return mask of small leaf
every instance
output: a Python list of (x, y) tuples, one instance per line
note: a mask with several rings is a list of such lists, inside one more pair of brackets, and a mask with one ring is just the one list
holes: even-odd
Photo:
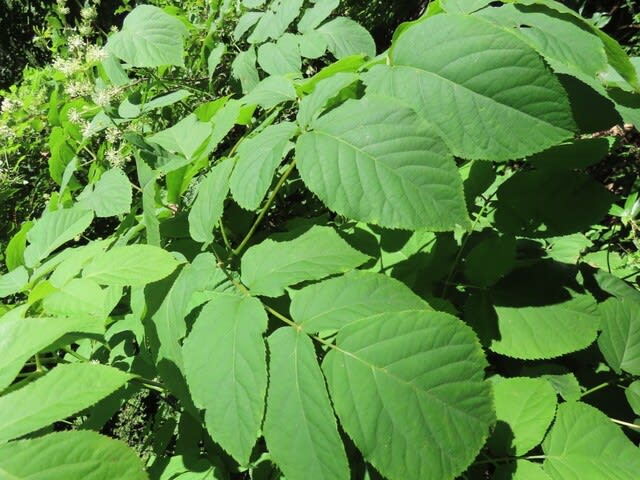
[(248, 38), (248, 42), (254, 44), (261, 43), (269, 39), (277, 39), (281, 37), (290, 25), (298, 16), (305, 0), (276, 0), (272, 2), (270, 7), (260, 19), (252, 33)]
[(19, 389), (0, 397), (0, 443), (13, 439), (47, 426), (55, 421), (62, 420), (71, 415), (93, 405), (125, 384), (133, 376), (111, 367), (89, 363), (58, 365), (47, 374)]
[(330, 209), (350, 218), (387, 227), (411, 229), (426, 228), (438, 231), (451, 230), (457, 225), (469, 225), (461, 179), (454, 162), (438, 135), (410, 109), (389, 98), (365, 96), (362, 100), (350, 100), (316, 120), (312, 125), (313, 130), (298, 137), (296, 151), (300, 175), (305, 183)]
[(609, 365), (617, 372), (625, 371), (634, 375), (640, 375), (640, 303), (614, 298), (610, 298), (599, 306), (602, 317), (602, 332), (598, 340), (598, 345)]
[(373, 318), (349, 324), (339, 332), (335, 348), (327, 354), (322, 366), (340, 423), (367, 460), (387, 478), (437, 480), (456, 477), (473, 461), (486, 439), (489, 428), (494, 419), (490, 386), (483, 379), (486, 362), (479, 344), (471, 329), (450, 315), (431, 311), (380, 314)]
[(212, 133), (212, 125), (208, 122), (199, 122), (195, 114), (190, 114), (179, 122), (167, 129), (157, 133), (147, 138), (147, 141), (161, 146), (167, 151), (181, 155), (186, 159), (190, 161), (194, 159), (196, 153), (207, 140)]
[(115, 168), (104, 172), (92, 188), (85, 190), (78, 198), (78, 206), (81, 208), (92, 209), (95, 213), (96, 217), (110, 217), (129, 213), (131, 208), (132, 196), (132, 188), (128, 178), (124, 172), (119, 168)]
[(636, 380), (629, 385), (625, 390), (625, 395), (629, 404), (636, 415), (640, 415), (640, 380)]
[(227, 196), (229, 188), (229, 179), (233, 165), (233, 160), (227, 159), (213, 167), (210, 171), (198, 186), (198, 191), (196, 199), (188, 215), (189, 225), (189, 233), (194, 240), (208, 245), (213, 242), (213, 231), (216, 227), (222, 215), (224, 206), (224, 202)]
[(640, 451), (608, 417), (594, 407), (578, 402), (570, 402), (559, 405), (555, 422), (542, 445), (545, 456), (544, 469), (554, 480), (597, 479), (635, 480), (640, 469)]
[(501, 454), (514, 454), (518, 456), (524, 455), (541, 442), (555, 415), (557, 400), (555, 391), (547, 380), (536, 378), (517, 377), (496, 381), (493, 388), (497, 421), (496, 427), (488, 444), (492, 451)]
[(223, 57), (226, 52), (226, 46), (223, 42), (215, 46), (217, 47), (212, 49), (207, 58), (207, 65), (210, 81), (213, 77), (216, 69), (221, 62)]
[(130, 12), (125, 19), (121, 30), (110, 37), (106, 47), (112, 54), (135, 67), (155, 67), (163, 65), (170, 65), (183, 66), (184, 44), (183, 37), (187, 35), (187, 29), (181, 21), (157, 7), (149, 5), (140, 5)]
[(312, 93), (301, 100), (298, 112), (297, 119), (299, 123), (302, 127), (307, 127), (322, 111), (329, 100), (339, 94), (341, 90), (352, 84), (358, 80), (359, 76), (353, 73), (337, 73), (317, 83)]
[(339, 5), (340, 1), (338, 0), (316, 0), (314, 6), (306, 9), (304, 14), (298, 23), (298, 31), (302, 33), (307, 33), (312, 31), (318, 27)]
[(464, 266), (464, 273), (471, 283), (477, 286), (486, 287), (494, 284), (514, 267), (516, 258), (516, 245), (515, 238), (510, 236), (501, 236), (494, 235), (484, 240), (473, 248), (467, 255)]
[(45, 258), (55, 250), (78, 235), (88, 228), (93, 219), (93, 212), (86, 210), (74, 208), (54, 211), (46, 211), (43, 215), (27, 233), (27, 239), (30, 243), (25, 250), (24, 254), (25, 258), (25, 263), (27, 267), (33, 267), (41, 260)]
[(270, 76), (259, 83), (252, 89), (250, 93), (243, 98), (244, 104), (256, 104), (265, 109), (269, 109), (281, 103), (296, 99), (296, 94), (293, 83), (290, 79), (280, 76)]
[(241, 83), (243, 93), (251, 92), (260, 81), (259, 75), (256, 66), (256, 53), (254, 47), (250, 47), (249, 49), (238, 54), (232, 63), (232, 73), (234, 78), (238, 79)]
[(83, 270), (83, 278), (88, 278), (101, 285), (130, 286), (142, 286), (163, 279), (177, 268), (178, 263), (170, 253), (158, 247), (139, 244), (113, 248), (102, 255), (93, 259)]
[(264, 434), (270, 454), (286, 477), (292, 480), (309, 478), (333, 480), (350, 478), (347, 458), (338, 432), (335, 418), (312, 342), (305, 334), (297, 331), (290, 327), (285, 327), (277, 330), (269, 337), (270, 371)]
[(0, 446), (0, 471), (12, 479), (30, 479), (65, 480), (75, 479), (92, 480), (148, 480), (144, 465), (133, 450), (124, 443), (89, 431), (66, 431), (53, 433), (39, 438), (17, 441)]
[(291, 241), (278, 242), (268, 239), (259, 244), (248, 249), (241, 260), (242, 281), (254, 294), (275, 297), (283, 295), (285, 287), (307, 280), (317, 280), (336, 273), (343, 273), (364, 263), (369, 257), (350, 247), (332, 228), (316, 226)]
[(322, 25), (316, 30), (324, 36), (329, 49), (338, 60), (352, 55), (363, 54), (369, 57), (374, 57), (376, 54), (376, 47), (375, 42), (367, 30), (356, 22), (346, 17), (339, 17)]
[(205, 424), (213, 439), (218, 443), (241, 465), (247, 465), (253, 447), (258, 437), (262, 420), (267, 383), (266, 352), (262, 334), (266, 330), (268, 319), (261, 304), (257, 299), (229, 294), (218, 294), (203, 308), (183, 346), (183, 350), (186, 378), (196, 406), (205, 409)]
[(395, 312), (408, 312), (418, 310), (431, 310), (430, 306), (402, 283), (385, 275), (371, 272), (354, 271), (339, 277), (332, 278), (291, 293), (291, 302), (290, 311), (293, 319), (307, 332), (317, 332), (323, 330), (339, 329), (352, 322), (384, 313)]
[(241, 143), (238, 149), (238, 160), (229, 182), (230, 188), (235, 201), (243, 208), (249, 210), (254, 210), (259, 207), (272, 182), (273, 176), (279, 164), (292, 146), (289, 141), (297, 131), (296, 125), (289, 122), (284, 122), (269, 126), (253, 137), (247, 138)]
[(0, 275), (0, 299), (17, 293), (23, 290), (26, 286), (29, 280), (29, 274), (27, 270), (24, 266), (19, 266), (7, 274)]
[(265, 43), (259, 47), (257, 55), (258, 63), (263, 70), (271, 75), (284, 75), (293, 74), (300, 75), (301, 67), (301, 58), (298, 40), (294, 35), (286, 34), (275, 43)]

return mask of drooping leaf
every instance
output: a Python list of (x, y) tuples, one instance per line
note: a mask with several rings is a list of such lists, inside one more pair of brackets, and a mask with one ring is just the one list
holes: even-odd
[(369, 57), (374, 57), (376, 53), (376, 46), (372, 36), (366, 29), (353, 20), (345, 17), (338, 17), (322, 25), (316, 30), (325, 38), (329, 50), (337, 59), (341, 59), (353, 55), (363, 54)]
[(190, 114), (179, 122), (167, 129), (150, 136), (145, 140), (159, 145), (170, 152), (180, 154), (189, 161), (193, 160), (195, 154), (212, 133), (212, 125), (208, 122), (202, 122), (198, 120), (195, 114)]
[(41, 260), (45, 258), (59, 247), (83, 232), (91, 223), (93, 219), (93, 211), (75, 208), (52, 211), (46, 211), (43, 215), (27, 233), (27, 239), (29, 243), (24, 252), (25, 264), (28, 267), (33, 267)]
[(309, 478), (333, 480), (350, 478), (347, 459), (337, 427), (333, 411), (326, 389), (323, 375), (317, 362), (316, 355), (312, 342), (305, 334), (290, 327), (283, 327), (269, 336), (270, 365), (269, 383), (264, 431), (264, 436), (271, 455), (286, 477), (292, 480)]
[(0, 321), (0, 391), (7, 387), (15, 377), (28, 359), (67, 333), (75, 332), (101, 334), (104, 330), (104, 323), (100, 320), (75, 316), (68, 318), (37, 318), (29, 317), (25, 318), (17, 317)]
[(412, 229), (425, 228), (438, 231), (451, 230), (457, 225), (468, 226), (468, 221), (461, 179), (453, 161), (439, 137), (413, 111), (397, 102), (380, 97), (366, 97), (358, 101), (350, 100), (313, 122), (311, 131), (299, 137), (296, 148), (299, 172), (306, 185), (331, 209), (350, 218), (387, 227)]
[(238, 160), (229, 181), (230, 189), (235, 201), (242, 207), (248, 210), (254, 210), (259, 207), (272, 182), (273, 176), (278, 166), (292, 145), (289, 141), (298, 129), (295, 124), (288, 122), (283, 122), (278, 124), (269, 126), (253, 137), (248, 138), (243, 141), (238, 149)]
[(241, 465), (247, 465), (253, 447), (258, 437), (263, 416), (265, 395), (267, 386), (266, 353), (262, 336), (267, 327), (267, 315), (258, 299), (230, 294), (218, 294), (202, 310), (183, 346), (183, 352), (186, 377), (196, 406), (205, 409), (205, 423), (212, 438), (224, 448)]
[(183, 66), (184, 44), (183, 38), (187, 33), (187, 29), (181, 21), (157, 7), (150, 5), (139, 5), (130, 12), (125, 19), (121, 30), (110, 37), (106, 47), (112, 54), (135, 67), (155, 67), (163, 65), (170, 65)]
[(544, 469), (553, 480), (572, 480), (592, 478), (603, 478), (621, 480), (635, 480), (640, 469), (640, 451), (608, 417), (596, 408), (580, 402), (572, 402), (559, 405), (555, 423), (542, 444), (545, 455)]
[(431, 310), (430, 306), (402, 283), (385, 275), (371, 272), (354, 271), (339, 277), (326, 280), (291, 293), (291, 304), (290, 309), (293, 320), (308, 332), (317, 332), (323, 330), (339, 329), (353, 322), (385, 313), (394, 312), (409, 312), (417, 310)]
[(88, 209), (95, 211), (96, 217), (106, 217), (115, 216), (128, 213), (131, 209), (132, 195), (132, 189), (130, 181), (124, 172), (118, 168), (113, 168), (103, 173), (100, 178), (93, 187), (84, 191), (78, 198), (78, 207)]
[(39, 438), (17, 441), (0, 446), (0, 470), (5, 478), (22, 479), (68, 480), (72, 479), (95, 480), (109, 479), (114, 480), (148, 480), (143, 463), (137, 456), (135, 452), (124, 443), (90, 431), (67, 431), (53, 433)]
[[(567, 96), (559, 81), (548, 69), (535, 50), (508, 32), (478, 17), (454, 14), (439, 14), (419, 22), (403, 31), (394, 43), (391, 53), (391, 66), (376, 66), (364, 77), (370, 91), (398, 98), (413, 108), (428, 121), (437, 127), (452, 152), (457, 156), (468, 159), (502, 160), (515, 159), (538, 152), (572, 137), (576, 128)], [(515, 137), (520, 139), (515, 143), (511, 140)]]
[(188, 215), (189, 225), (189, 233), (194, 240), (208, 245), (213, 242), (213, 232), (217, 225), (223, 212), (224, 204), (229, 188), (229, 178), (234, 165), (232, 160), (227, 159), (213, 167), (210, 171), (198, 186), (198, 191), (196, 199)]
[(285, 287), (307, 280), (317, 280), (333, 274), (349, 271), (364, 263), (369, 257), (352, 248), (330, 227), (315, 226), (293, 240), (278, 242), (268, 239), (248, 249), (242, 257), (241, 266), (242, 282), (251, 290), (252, 294), (276, 297), (284, 293)]
[(175, 270), (179, 262), (167, 251), (151, 245), (136, 244), (132, 245), (116, 247), (93, 259), (83, 270), (82, 276), (102, 285), (131, 286), (142, 286), (163, 279)]
[(33, 221), (28, 221), (23, 223), (18, 231), (11, 238), (7, 244), (4, 251), (5, 259), (5, 263), (9, 272), (24, 264), (24, 253), (26, 246), (27, 234), (33, 225)]
[(483, 381), (485, 362), (479, 343), (471, 329), (450, 315), (438, 312), (420, 311), (385, 314), (348, 325), (338, 333), (337, 346), (326, 355), (323, 366), (332, 399), (341, 424), (367, 460), (385, 477), (402, 479), (407, 478), (434, 479), (453, 478), (471, 464), (484, 442), (494, 418), (489, 384)]
[(501, 454), (514, 454), (518, 456), (524, 455), (541, 442), (555, 415), (557, 401), (555, 392), (548, 380), (537, 378), (516, 377), (496, 381), (493, 388), (497, 421), (496, 427), (488, 443), (492, 451)]
[(598, 340), (598, 345), (609, 365), (618, 373), (622, 370), (635, 375), (640, 375), (640, 303), (616, 298), (611, 298), (599, 306), (602, 317), (602, 332)]
[(0, 397), (0, 443), (13, 439), (47, 426), (53, 422), (67, 417), (94, 404), (124, 385), (132, 376), (112, 367), (88, 363), (58, 365), (42, 377), (17, 390)]

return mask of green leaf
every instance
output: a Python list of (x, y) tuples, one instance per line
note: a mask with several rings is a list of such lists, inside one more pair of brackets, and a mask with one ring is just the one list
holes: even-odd
[[(98, 255), (103, 253), (112, 241), (110, 240), (94, 241), (80, 247), (68, 248), (64, 250), (64, 257), (57, 265), (48, 280), (54, 287), (61, 288), (80, 273), (82, 269), (90, 260)], [(58, 260), (59, 256), (54, 259)]]
[(17, 293), (23, 290), (26, 286), (29, 280), (29, 274), (27, 270), (24, 266), (20, 266), (9, 272), (0, 276), (0, 299)]
[(243, 256), (241, 262), (242, 282), (251, 290), (252, 294), (273, 297), (282, 296), (286, 287), (307, 280), (317, 280), (333, 274), (346, 272), (366, 262), (369, 257), (350, 247), (333, 229), (328, 227), (315, 226), (293, 240), (278, 242), (268, 239), (248, 249)]
[(107, 302), (107, 292), (99, 287), (94, 281), (84, 278), (80, 279), (73, 279), (60, 290), (49, 295), (43, 299), (43, 309), (48, 313), (52, 315), (67, 316), (87, 316), (99, 318), (104, 320), (109, 314), (106, 310)]
[(252, 33), (248, 38), (248, 42), (254, 44), (261, 43), (270, 39), (277, 39), (281, 37), (291, 23), (298, 17), (303, 4), (305, 0), (274, 0), (269, 8), (260, 19)]
[(625, 371), (634, 375), (640, 375), (640, 303), (615, 298), (611, 298), (599, 306), (602, 317), (602, 332), (598, 340), (598, 345), (608, 364), (617, 372)]
[(283, 102), (294, 100), (296, 99), (296, 92), (293, 83), (290, 79), (280, 76), (271, 76), (258, 83), (252, 91), (242, 99), (245, 104), (256, 104), (267, 110)]
[(502, 236), (492, 235), (478, 244), (470, 250), (466, 257), (464, 267), (464, 273), (467, 279), (474, 285), (484, 287), (489, 286), (494, 284), (514, 267), (516, 258), (516, 245), (515, 238), (510, 236)]
[(316, 0), (314, 6), (306, 9), (303, 16), (298, 23), (298, 31), (304, 34), (311, 32), (319, 26), (325, 19), (329, 17), (334, 10), (339, 6), (340, 0)]
[(610, 146), (608, 138), (584, 138), (558, 145), (535, 155), (528, 159), (535, 167), (547, 170), (568, 170), (581, 169), (595, 164), (602, 160), (607, 156)]
[(196, 406), (205, 409), (205, 423), (213, 439), (218, 443), (241, 465), (247, 465), (254, 445), (259, 435), (263, 414), (267, 383), (266, 356), (263, 334), (267, 327), (267, 316), (259, 300), (230, 294), (218, 294), (203, 308), (183, 346), (183, 350), (186, 378)]
[(471, 463), (484, 443), (494, 418), (490, 385), (483, 380), (486, 362), (479, 344), (471, 329), (454, 317), (440, 312), (420, 311), (382, 314), (376, 317), (347, 325), (338, 333), (337, 346), (326, 355), (323, 366), (332, 399), (341, 424), (367, 460), (383, 475), (389, 478), (436, 480), (455, 477)]
[(605, 217), (615, 199), (614, 195), (588, 175), (570, 171), (539, 170), (535, 171), (521, 171), (512, 176), (500, 186), (497, 192), (498, 199), (495, 215), (495, 223), (500, 231), (520, 236), (541, 238), (567, 235), (585, 230)]
[(371, 272), (354, 271), (339, 277), (329, 279), (290, 293), (292, 299), (290, 309), (293, 320), (308, 332), (337, 329), (356, 321), (391, 312), (409, 312), (419, 310), (431, 310), (430, 306), (402, 283), (385, 275)]
[(39, 438), (17, 441), (0, 446), (0, 474), (5, 478), (25, 480), (45, 479), (50, 480), (68, 480), (72, 479), (95, 480), (147, 480), (143, 462), (137, 457), (136, 453), (124, 443), (89, 431), (67, 431), (53, 433)]
[(271, 75), (283, 75), (294, 74), (299, 75), (302, 67), (299, 44), (296, 36), (289, 34), (285, 34), (275, 43), (265, 43), (258, 48), (257, 57), (258, 63), (263, 70)]
[(232, 63), (232, 73), (234, 78), (238, 79), (241, 83), (243, 93), (251, 92), (260, 81), (259, 75), (256, 66), (256, 53), (254, 47), (250, 47), (249, 49), (238, 54)]
[(461, 180), (454, 162), (441, 140), (413, 111), (390, 99), (381, 97), (365, 97), (360, 100), (350, 100), (312, 123), (313, 130), (298, 138), (296, 150), (300, 175), (305, 183), (330, 209), (350, 218), (387, 227), (411, 229), (426, 228), (438, 231), (451, 230), (457, 225), (469, 226)]
[(332, 407), (326, 389), (323, 376), (317, 361), (313, 343), (305, 334), (290, 327), (285, 327), (277, 330), (269, 336), (270, 370), (266, 412), (264, 427), (264, 436), (271, 456), (286, 477), (293, 480), (310, 478), (317, 479), (350, 479), (350, 474), (347, 459), (337, 427)]
[(629, 385), (625, 390), (625, 395), (629, 404), (636, 415), (640, 415), (640, 380), (636, 380)]
[(579, 295), (558, 303), (538, 306), (495, 306), (498, 317), (499, 339), (493, 341), (490, 347), (494, 352), (515, 358), (532, 360), (552, 358), (587, 348), (596, 338), (600, 320), (595, 302), (589, 295)]
[(33, 222), (29, 221), (23, 223), (17, 233), (15, 233), (8, 243), (4, 252), (6, 265), (8, 270), (11, 271), (24, 264), (24, 251), (26, 247), (27, 233), (33, 227)]
[(55, 421), (62, 420), (73, 414), (91, 406), (124, 385), (132, 376), (117, 369), (103, 365), (88, 363), (58, 365), (42, 377), (17, 390), (0, 397), (0, 443), (13, 439), (47, 426)]
[(212, 49), (207, 58), (207, 65), (210, 81), (213, 77), (216, 69), (220, 64), (224, 55), (227, 52), (225, 43), (220, 43)]
[(496, 381), (493, 389), (497, 421), (496, 427), (488, 444), (492, 451), (497, 453), (521, 456), (527, 453), (541, 442), (555, 415), (557, 400), (555, 391), (547, 380), (538, 378), (515, 377)]
[(30, 243), (26, 248), (24, 253), (26, 267), (34, 267), (39, 261), (45, 258), (60, 246), (71, 240), (88, 228), (93, 219), (93, 211), (74, 208), (61, 210), (51, 211), (46, 211), (43, 215), (27, 233), (27, 239)]
[(325, 38), (329, 50), (338, 60), (352, 55), (363, 54), (369, 57), (374, 57), (376, 54), (376, 46), (374, 40), (367, 30), (356, 22), (346, 17), (339, 17), (323, 25), (316, 30)]
[(503, 464), (498, 466), (494, 475), (491, 479), (495, 480), (552, 480), (539, 465), (540, 464), (530, 462), (526, 460), (517, 460), (513, 463)]
[(195, 201), (188, 216), (189, 224), (189, 233), (194, 240), (208, 245), (213, 242), (213, 231), (216, 227), (222, 215), (224, 206), (224, 202), (227, 196), (229, 188), (229, 178), (234, 165), (233, 160), (227, 159), (212, 168), (211, 170), (199, 184), (197, 196)]
[(120, 168), (114, 168), (103, 173), (100, 178), (92, 187), (88, 187), (78, 198), (78, 207), (86, 209), (92, 209), (95, 213), (96, 217), (110, 217), (129, 213), (131, 208), (132, 196), (132, 189), (131, 184), (126, 174)]
[(297, 121), (303, 128), (308, 126), (323, 110), (328, 102), (345, 88), (359, 80), (359, 76), (353, 73), (336, 73), (336, 74), (318, 82), (311, 94), (306, 96), (301, 100), (297, 116)]
[(229, 182), (230, 188), (235, 201), (243, 208), (249, 210), (254, 210), (259, 207), (272, 182), (277, 167), (292, 147), (289, 141), (297, 131), (297, 127), (294, 123), (284, 122), (269, 126), (256, 135), (242, 141), (238, 149), (238, 160)]
[(640, 451), (607, 416), (595, 408), (580, 402), (571, 402), (559, 405), (555, 422), (542, 445), (545, 455), (544, 470), (555, 480), (601, 479), (635, 480), (640, 469)]
[(325, 53), (327, 49), (327, 43), (324, 36), (319, 32), (313, 31), (304, 34), (298, 37), (299, 43), (300, 53), (302, 57), (310, 59), (316, 59), (322, 57)]
[(239, 41), (245, 33), (253, 27), (260, 19), (264, 14), (263, 12), (248, 11), (243, 14), (239, 19), (233, 32), (233, 38), (235, 41)]
[(193, 160), (200, 147), (205, 143), (211, 134), (213, 128), (210, 122), (199, 122), (195, 114), (190, 114), (179, 122), (167, 129), (146, 138), (147, 141), (161, 146), (167, 151), (181, 155), (189, 161)]
[(440, 5), (444, 11), (451, 13), (470, 13), (481, 9), (485, 7), (491, 3), (491, 0), (440, 0)]
[(184, 66), (184, 44), (183, 37), (187, 35), (187, 29), (179, 19), (168, 14), (158, 7), (147, 5), (140, 5), (133, 9), (126, 17), (121, 30), (110, 37), (106, 46), (107, 50), (117, 57), (135, 67), (155, 67), (163, 65), (169, 65)]
[(406, 29), (394, 43), (391, 53), (391, 66), (376, 66), (364, 77), (370, 91), (395, 97), (405, 102), (437, 128), (454, 154), (465, 159), (506, 160), (519, 158), (541, 151), (573, 136), (576, 129), (567, 95), (560, 83), (533, 49), (510, 33), (477, 17), (453, 14), (440, 14), (428, 18)]
[(75, 316), (70, 318), (48, 318), (16, 317), (0, 321), (0, 391), (7, 387), (15, 377), (28, 359), (66, 334), (76, 332), (99, 334), (104, 332), (104, 323), (98, 320)]
[(148, 245), (138, 244), (136, 245), (122, 246), (113, 248), (102, 255), (93, 259), (83, 270), (82, 278), (89, 278), (101, 285), (132, 286), (141, 286), (163, 279), (177, 268), (178, 262), (170, 253), (158, 247)]

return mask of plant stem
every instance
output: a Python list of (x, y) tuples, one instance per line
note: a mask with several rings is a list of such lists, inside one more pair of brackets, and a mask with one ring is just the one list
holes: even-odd
[(616, 419), (610, 417), (610, 420), (615, 423), (635, 430), (640, 430), (640, 425), (635, 424), (620, 420)]
[(70, 348), (68, 347), (63, 347), (62, 350), (71, 355), (77, 359), (85, 363), (89, 363), (92, 361), (91, 360), (79, 354)]
[(221, 234), (223, 241), (228, 251), (232, 253), (233, 249), (230, 243), (226, 234), (222, 218), (220, 218), (219, 223)]
[(275, 200), (276, 196), (288, 177), (292, 172), (296, 164), (296, 159), (294, 158), (286, 170), (280, 178), (277, 183), (269, 198), (251, 227), (249, 231), (240, 244), (236, 249), (232, 251), (233, 255), (237, 255), (242, 252), (260, 224), (271, 206)]
[(587, 390), (580, 395), (580, 399), (590, 394), (600, 390), (608, 386), (612, 383), (611, 381), (607, 381), (600, 384)]
[(162, 393), (167, 393), (168, 390), (164, 387), (164, 385), (158, 382), (151, 380), (145, 378), (140, 376), (135, 376), (132, 380), (137, 382), (146, 388), (155, 391)]

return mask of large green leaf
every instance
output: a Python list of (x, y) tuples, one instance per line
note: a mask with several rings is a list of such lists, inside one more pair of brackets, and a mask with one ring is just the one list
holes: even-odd
[(255, 48), (251, 47), (249, 49), (238, 54), (232, 63), (232, 75), (241, 82), (242, 90), (244, 94), (254, 89), (256, 85), (260, 82), (258, 71), (256, 67), (256, 55)]
[(318, 82), (311, 94), (306, 96), (301, 100), (298, 111), (297, 119), (301, 127), (305, 128), (320, 114), (330, 99), (339, 94), (341, 90), (356, 82), (359, 78), (358, 74), (345, 72), (343, 73), (339, 72)]
[(24, 266), (19, 266), (12, 271), (0, 276), (0, 299), (17, 293), (25, 288), (29, 280), (29, 274), (27, 270)]
[(559, 405), (555, 422), (542, 445), (545, 455), (544, 470), (555, 480), (580, 480), (589, 479), (636, 480), (640, 469), (640, 451), (606, 415), (593, 407), (579, 402), (570, 402)]
[(132, 189), (130, 181), (124, 172), (118, 168), (114, 168), (103, 173), (100, 178), (92, 187), (85, 189), (81, 195), (77, 198), (79, 207), (94, 210), (96, 217), (107, 217), (125, 214), (129, 212), (131, 208), (132, 196)]
[(640, 303), (616, 298), (612, 298), (600, 305), (600, 311), (602, 315), (602, 332), (598, 340), (598, 345), (609, 365), (618, 373), (622, 370), (635, 375), (640, 375)]
[(473, 12), (482, 8), (486, 6), (491, 3), (491, 0), (440, 0), (440, 4), (443, 9), (447, 12), (452, 13), (468, 13)]
[(260, 302), (255, 298), (220, 293), (204, 306), (183, 346), (183, 354), (187, 381), (196, 406), (205, 409), (205, 423), (213, 439), (218, 443), (242, 465), (247, 465), (253, 447), (259, 435), (263, 414), (267, 381), (266, 356), (263, 334), (267, 327), (267, 316)]
[(342, 426), (369, 462), (383, 475), (392, 479), (453, 479), (471, 463), (484, 443), (494, 418), (489, 384), (483, 380), (486, 362), (477, 339), (471, 329), (454, 317), (440, 312), (419, 311), (382, 314), (376, 317), (349, 324), (339, 332), (336, 347), (326, 355), (323, 366), (334, 405)]
[(323, 376), (317, 361), (313, 343), (305, 334), (290, 327), (279, 328), (269, 338), (270, 370), (266, 413), (264, 427), (264, 435), (271, 456), (287, 478), (291, 480), (312, 478), (332, 480), (349, 479), (350, 475), (347, 459), (337, 427), (332, 407), (326, 389)]
[(234, 165), (233, 160), (227, 159), (213, 167), (198, 186), (198, 193), (195, 201), (188, 216), (189, 226), (189, 233), (194, 240), (202, 243), (209, 244), (213, 242), (213, 232), (217, 225), (223, 212), (224, 202), (227, 196), (229, 188), (229, 178)]
[(254, 87), (249, 94), (245, 96), (243, 100), (245, 104), (257, 104), (265, 109), (269, 109), (281, 103), (296, 99), (296, 94), (292, 80), (281, 76), (269, 76)]
[(91, 223), (93, 219), (93, 212), (89, 210), (74, 208), (54, 211), (46, 211), (43, 215), (27, 233), (27, 239), (29, 243), (24, 252), (25, 263), (27, 267), (32, 267), (59, 247), (82, 233)]
[(539, 465), (526, 460), (516, 460), (515, 462), (498, 466), (494, 475), (491, 479), (495, 480), (552, 480)]
[(374, 57), (376, 53), (376, 45), (374, 40), (370, 33), (363, 27), (356, 22), (346, 17), (338, 17), (323, 25), (316, 30), (325, 38), (329, 50), (337, 59), (341, 59), (353, 55), (363, 54), (369, 57)]
[(524, 455), (536, 446), (540, 444), (555, 415), (557, 400), (555, 391), (547, 380), (540, 378), (534, 378), (519, 377), (495, 381), (493, 389), (497, 421), (496, 427), (488, 444), (492, 451), (501, 454), (514, 454), (518, 456)]
[(254, 294), (275, 297), (282, 295), (286, 287), (307, 280), (317, 280), (333, 274), (346, 272), (366, 262), (369, 257), (352, 248), (330, 227), (315, 226), (293, 240), (280, 242), (268, 239), (246, 251), (241, 260), (242, 281)]
[(282, 160), (292, 146), (289, 141), (297, 130), (297, 126), (289, 122), (284, 122), (269, 126), (253, 137), (243, 140), (238, 149), (238, 159), (234, 170), (229, 182), (230, 188), (235, 201), (242, 207), (248, 210), (254, 210), (259, 207), (272, 182), (275, 171)]
[(39, 438), (17, 441), (0, 446), (0, 477), (4, 479), (21, 480), (69, 480), (73, 479), (92, 480), (147, 480), (143, 462), (138, 458), (135, 452), (124, 443), (90, 431), (68, 431), (53, 433)]
[(63, 318), (25, 318), (16, 317), (0, 321), (0, 391), (8, 386), (28, 359), (66, 334), (74, 332), (101, 334), (104, 330), (104, 323), (100, 320), (79, 317)]
[(636, 415), (640, 415), (640, 380), (636, 380), (629, 385), (625, 390), (625, 396), (630, 406)]
[(21, 388), (0, 397), (0, 443), (13, 439), (47, 426), (53, 422), (67, 417), (94, 404), (124, 385), (133, 376), (111, 367), (89, 363), (59, 365), (44, 376)]
[(366, 97), (360, 100), (350, 100), (312, 123), (313, 130), (299, 137), (296, 148), (299, 172), (306, 185), (331, 209), (350, 218), (388, 227), (411, 229), (452, 230), (457, 225), (467, 226), (469, 222), (467, 214), (461, 180), (454, 162), (439, 137), (410, 109), (388, 98), (378, 97)]
[(52, 315), (67, 316), (83, 316), (96, 317), (104, 320), (108, 316), (107, 307), (107, 291), (100, 288), (97, 283), (89, 279), (83, 278), (78, 279), (73, 279), (60, 290), (49, 295), (43, 299), (43, 309), (48, 313)]
[(287, 28), (298, 16), (304, 2), (303, 0), (274, 0), (271, 4), (269, 8), (260, 19), (252, 33), (248, 38), (249, 43), (261, 43), (269, 39), (277, 39), (283, 35)]
[(171, 127), (155, 134), (145, 139), (150, 142), (158, 144), (168, 151), (174, 153), (180, 154), (190, 161), (194, 159), (195, 155), (211, 134), (213, 127), (210, 122), (200, 122), (195, 114), (190, 114)]
[(91, 279), (101, 285), (132, 286), (142, 286), (163, 279), (175, 270), (179, 262), (167, 251), (151, 245), (136, 244), (132, 245), (116, 247), (93, 259), (83, 270), (82, 277)]
[(261, 45), (258, 50), (257, 57), (258, 63), (263, 70), (271, 75), (284, 75), (293, 74), (300, 75), (301, 67), (301, 58), (299, 44), (297, 37), (291, 34), (285, 34), (275, 43), (272, 42)]
[(135, 67), (156, 67), (162, 65), (172, 65), (183, 66), (184, 44), (183, 38), (187, 33), (187, 29), (179, 19), (168, 14), (158, 7), (147, 5), (140, 5), (130, 12), (125, 19), (121, 30), (110, 37), (106, 48), (114, 55)]
[(297, 26), (299, 32), (304, 33), (312, 32), (316, 28), (339, 6), (340, 0), (316, 0), (314, 6), (306, 9)]
[(352, 322), (391, 312), (409, 312), (419, 310), (431, 310), (430, 306), (402, 283), (385, 275), (371, 272), (354, 271), (304, 288), (290, 293), (292, 300), (290, 310), (293, 318), (305, 331), (312, 332), (323, 330), (339, 329)]
[(365, 79), (370, 91), (399, 98), (438, 128), (454, 155), (469, 159), (506, 160), (519, 158), (545, 149), (571, 137), (576, 129), (567, 96), (560, 83), (532, 48), (507, 31), (478, 17), (454, 14), (440, 14), (428, 18), (406, 29), (394, 43), (390, 56), (392, 66), (377, 66), (368, 73)]

